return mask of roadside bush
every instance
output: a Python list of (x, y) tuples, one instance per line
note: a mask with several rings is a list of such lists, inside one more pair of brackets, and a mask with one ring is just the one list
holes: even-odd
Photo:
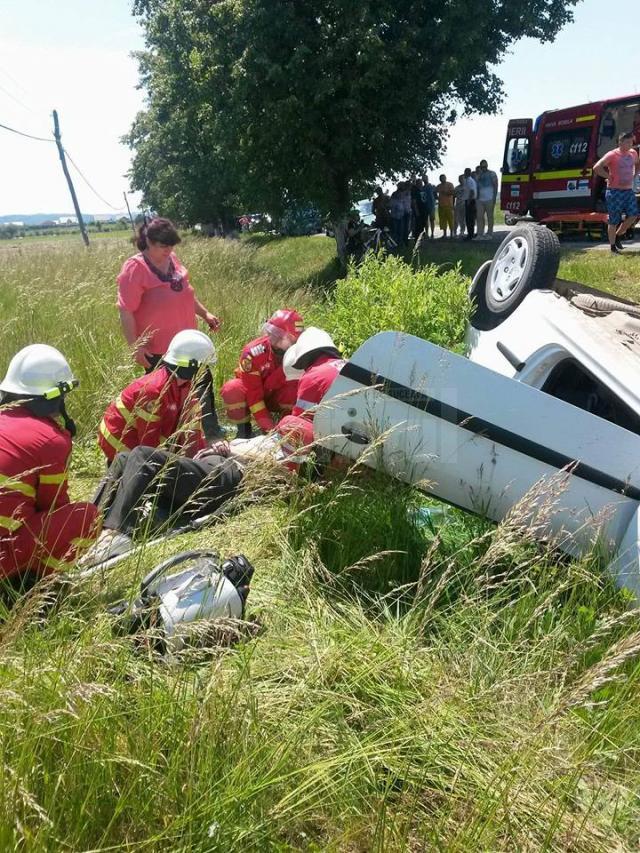
[(464, 334), (471, 307), (467, 296), (468, 280), (462, 275), (459, 266), (442, 272), (433, 264), (416, 271), (397, 257), (382, 258), (370, 253), (359, 267), (351, 268), (347, 277), (337, 283), (326, 322), (338, 345), (345, 354), (351, 354), (368, 338), (381, 331), (388, 330), (400, 331), (412, 334), (449, 349), (461, 351)]

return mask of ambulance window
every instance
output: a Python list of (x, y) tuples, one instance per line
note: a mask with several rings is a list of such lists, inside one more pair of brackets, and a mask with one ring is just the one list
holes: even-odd
[(503, 172), (507, 174), (512, 174), (526, 172), (528, 168), (529, 152), (529, 139), (526, 137), (522, 138), (513, 138), (508, 141), (507, 148), (505, 154), (505, 161), (503, 165)]
[(568, 168), (579, 168), (584, 166), (587, 161), (592, 127), (583, 129), (551, 133), (544, 135), (543, 148), (543, 168), (550, 170)]

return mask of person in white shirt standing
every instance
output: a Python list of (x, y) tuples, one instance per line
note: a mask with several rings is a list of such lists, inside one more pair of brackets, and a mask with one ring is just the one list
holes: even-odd
[[(478, 191), (476, 207), (477, 211), (477, 229), (478, 239), (493, 239), (494, 211), (498, 190), (498, 181), (497, 174), (493, 171), (488, 169), (488, 162), (482, 159), (476, 177)], [(485, 217), (486, 215), (487, 233), (485, 237)]]

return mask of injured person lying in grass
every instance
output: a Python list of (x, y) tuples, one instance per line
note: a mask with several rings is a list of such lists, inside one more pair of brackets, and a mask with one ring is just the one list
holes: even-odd
[(169, 535), (177, 529), (188, 530), (190, 525), (198, 526), (197, 522), (218, 513), (237, 493), (248, 466), (259, 459), (276, 463), (290, 461), (281, 454), (279, 437), (275, 434), (252, 439), (215, 443), (192, 459), (177, 455), (159, 448), (140, 446), (131, 451), (118, 453), (93, 499), (103, 513), (103, 530), (97, 542), (79, 563), (83, 567), (89, 567), (127, 552), (134, 546), (134, 541), (146, 540), (164, 533)]

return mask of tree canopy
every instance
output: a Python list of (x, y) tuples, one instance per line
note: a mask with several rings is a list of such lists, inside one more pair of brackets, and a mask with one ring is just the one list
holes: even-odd
[(574, 0), (337, 0), (136, 0), (133, 11), (144, 23), (147, 49), (139, 55), (142, 85), (148, 96), (146, 109), (138, 115), (127, 140), (135, 150), (131, 182), (155, 208), (185, 220), (209, 219), (238, 204), (278, 214), (293, 200), (311, 202), (338, 223), (378, 178), (407, 174), (438, 163), (451, 124), (459, 113), (490, 113), (496, 111), (503, 97), (502, 83), (492, 70), (512, 43), (525, 36), (548, 42), (571, 19)]

